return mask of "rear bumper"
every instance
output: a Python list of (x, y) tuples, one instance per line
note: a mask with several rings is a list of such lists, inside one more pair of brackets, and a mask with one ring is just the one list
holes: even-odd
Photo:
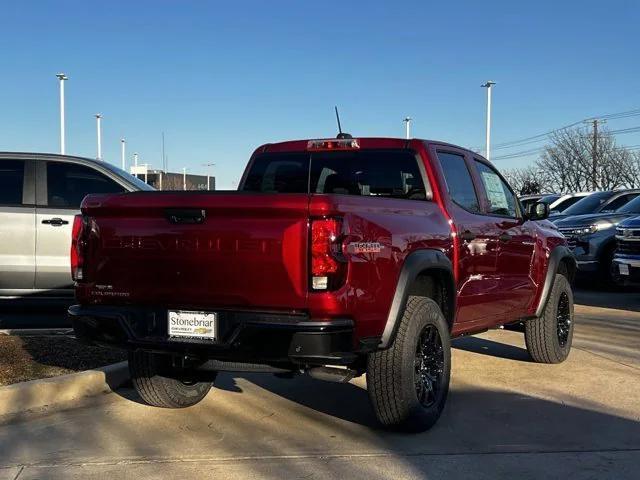
[(203, 360), (212, 359), (243, 363), (260, 363), (278, 366), (294, 364), (301, 365), (352, 364), (358, 353), (354, 348), (353, 322), (348, 319), (334, 319), (326, 321), (314, 321), (303, 315), (288, 315), (273, 313), (234, 311), (218, 311), (219, 340), (215, 342), (204, 340), (169, 340), (168, 331), (167, 310), (135, 307), (82, 306), (75, 305), (68, 310), (77, 338), (88, 343), (115, 347), (131, 350), (141, 350)]

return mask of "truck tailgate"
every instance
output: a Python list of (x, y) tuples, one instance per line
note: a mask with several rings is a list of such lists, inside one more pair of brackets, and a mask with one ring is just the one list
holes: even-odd
[[(305, 309), (307, 300), (308, 195), (257, 194), (234, 192), (199, 193), (189, 192), (139, 192), (112, 196), (88, 196), (83, 203), (82, 212), (89, 217), (90, 226), (86, 253), (85, 294), (92, 303), (122, 303), (142, 305), (147, 304), (199, 308), (240, 308), (286, 310)], [(204, 212), (202, 223), (189, 223), (190, 217), (199, 212)]]

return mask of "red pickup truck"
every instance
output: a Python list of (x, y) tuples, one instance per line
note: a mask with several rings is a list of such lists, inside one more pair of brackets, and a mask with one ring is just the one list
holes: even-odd
[(78, 304), (68, 310), (79, 340), (128, 349), (133, 382), (142, 399), (151, 405), (176, 408), (195, 404), (207, 395), (218, 371), (260, 371), (289, 376), (303, 371), (317, 378), (344, 382), (366, 372), (369, 397), (377, 417), (384, 426), (419, 431), (434, 425), (446, 403), (451, 367), (451, 338), (513, 323), (523, 327), (528, 351), (536, 362), (558, 363), (569, 355), (573, 331), (573, 298), (570, 283), (577, 267), (563, 236), (545, 219), (549, 208), (540, 203), (524, 213), (510, 186), (488, 161), (471, 151), (445, 143), (413, 139), (353, 138), (334, 139), (292, 141), (260, 146), (252, 156), (236, 192), (141, 192), (86, 196), (73, 228), (72, 267)]

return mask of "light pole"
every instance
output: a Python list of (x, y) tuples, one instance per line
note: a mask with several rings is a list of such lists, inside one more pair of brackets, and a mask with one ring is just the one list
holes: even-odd
[(406, 135), (406, 139), (409, 139), (410, 137), (410, 126), (412, 119), (412, 118), (407, 116), (407, 117), (404, 118), (403, 121), (405, 124)]
[(102, 115), (98, 113), (99, 114), (95, 114), (96, 121), (97, 139), (97, 160), (102, 160), (102, 156), (101, 135), (101, 123)]
[(124, 138), (121, 138), (121, 162), (122, 170), (126, 170), (126, 159), (125, 148), (126, 142)]
[(488, 81), (480, 87), (487, 88), (487, 107), (486, 130), (486, 147), (485, 156), (487, 160), (490, 160), (490, 142), (491, 120), (491, 96), (492, 88), (496, 83), (492, 81)]
[[(209, 192), (210, 188), (210, 179), (211, 175), (207, 174), (207, 189)], [(203, 166), (207, 167), (213, 167), (216, 165), (215, 163), (205, 163), (207, 164), (203, 164)], [(213, 168), (212, 168), (212, 172), (213, 170)]]
[(60, 73), (55, 75), (59, 80), (60, 102), (60, 153), (65, 155), (65, 105), (64, 82), (69, 79), (64, 73)]
[(187, 168), (185, 167), (183, 167), (183, 190), (186, 190), (186, 172)]

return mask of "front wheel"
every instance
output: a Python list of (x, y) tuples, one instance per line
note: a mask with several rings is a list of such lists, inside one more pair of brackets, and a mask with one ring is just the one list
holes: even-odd
[(561, 363), (568, 357), (571, 348), (574, 328), (574, 312), (573, 293), (569, 281), (564, 275), (555, 274), (554, 283), (545, 308), (542, 315), (525, 323), (525, 342), (528, 351), (533, 360), (539, 363)]
[(367, 387), (371, 404), (379, 421), (386, 427), (416, 432), (427, 430), (435, 424), (442, 412), (448, 394), (451, 366), (451, 353), (450, 334), (447, 323), (437, 303), (430, 298), (411, 296), (408, 301), (394, 341), (390, 348), (369, 355), (367, 369)]
[(196, 382), (185, 379), (181, 380), (163, 375), (170, 368), (169, 363), (170, 358), (165, 355), (160, 355), (141, 351), (129, 352), (129, 368), (133, 385), (143, 401), (149, 405), (164, 408), (185, 408), (199, 403), (208, 393), (212, 386), (212, 382)]

